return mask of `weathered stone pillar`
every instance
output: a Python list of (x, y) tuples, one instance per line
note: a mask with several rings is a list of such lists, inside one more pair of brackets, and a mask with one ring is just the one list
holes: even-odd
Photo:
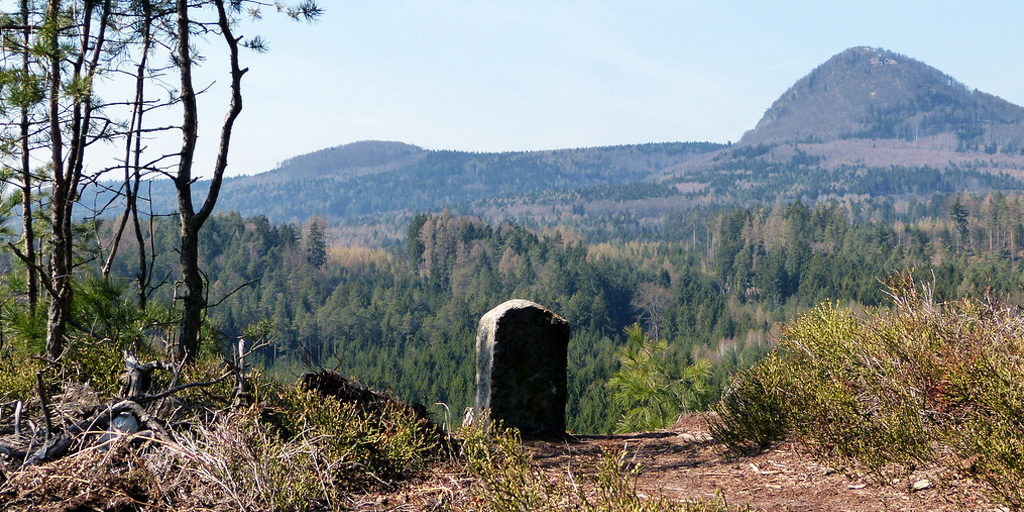
[(567, 350), (571, 328), (566, 320), (537, 304), (526, 300), (510, 300), (489, 311), (480, 320), (476, 341), (477, 372), (476, 377), (477, 391), (475, 405), (478, 418), (481, 410), (490, 409), (491, 418), (504, 421), (505, 426), (518, 428), (524, 438), (559, 436), (565, 434), (565, 418), (567, 375)]

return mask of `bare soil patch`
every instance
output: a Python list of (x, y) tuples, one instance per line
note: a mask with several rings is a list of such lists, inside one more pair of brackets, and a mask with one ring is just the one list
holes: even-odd
[[(814, 458), (792, 443), (784, 443), (770, 450), (751, 456), (736, 457), (710, 438), (705, 415), (684, 416), (672, 429), (657, 432), (600, 436), (580, 436), (563, 441), (535, 441), (525, 443), (537, 465), (553, 479), (565, 480), (570, 473), (577, 482), (585, 482), (605, 452), (626, 450), (628, 462), (641, 466), (638, 483), (639, 492), (651, 496), (663, 496), (680, 503), (721, 495), (732, 508), (774, 512), (834, 511), (841, 512), (894, 511), (916, 512), (935, 511), (1005, 511), (985, 498), (983, 489), (975, 482), (940, 473), (936, 468), (921, 468), (899, 481), (882, 484), (851, 468), (832, 467)], [(364, 496), (353, 501), (353, 508), (360, 510), (474, 510), (479, 505), (472, 491), (473, 481), (459, 475), (455, 468), (435, 468), (432, 472), (389, 493)]]
[(881, 484), (852, 469), (831, 467), (815, 459), (792, 443), (786, 443), (757, 455), (736, 457), (711, 439), (705, 414), (684, 416), (673, 428), (660, 432), (604, 436), (585, 436), (563, 443), (534, 443), (530, 447), (538, 464), (552, 472), (571, 470), (581, 472), (593, 466), (604, 450), (626, 450), (629, 461), (641, 465), (638, 487), (646, 493), (683, 501), (715, 496), (719, 492), (730, 505), (768, 511), (923, 511), (999, 510), (984, 497), (982, 488), (974, 482), (941, 474), (934, 468), (920, 468), (906, 478), (891, 483)]

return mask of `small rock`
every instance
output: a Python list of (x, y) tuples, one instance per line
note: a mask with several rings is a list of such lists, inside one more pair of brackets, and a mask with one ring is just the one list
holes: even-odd
[(139, 430), (139, 426), (137, 420), (131, 413), (123, 412), (114, 418), (111, 423), (112, 429), (122, 433), (137, 433)]
[(914, 491), (920, 491), (928, 488), (932, 485), (930, 481), (926, 479), (922, 479), (917, 481), (913, 483), (911, 489)]
[(863, 489), (868, 485), (865, 483), (859, 483), (857, 484), (852, 484), (847, 487), (850, 489), (856, 490)]
[(763, 475), (769, 475), (778, 474), (780, 471), (764, 470), (760, 469), (756, 464), (750, 462), (749, 466), (756, 474)]
[(688, 433), (684, 433), (680, 434), (680, 436), (684, 442), (696, 442), (697, 438), (692, 434)]

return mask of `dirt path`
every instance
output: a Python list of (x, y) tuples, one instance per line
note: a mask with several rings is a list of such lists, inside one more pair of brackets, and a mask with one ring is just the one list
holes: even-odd
[(934, 469), (922, 468), (907, 478), (889, 485), (878, 484), (854, 474), (828, 467), (801, 453), (790, 443), (755, 456), (733, 458), (723, 447), (712, 442), (703, 416), (694, 415), (683, 419), (674, 428), (663, 432), (609, 436), (586, 436), (564, 443), (533, 443), (529, 445), (536, 462), (548, 471), (564, 473), (570, 467), (577, 471), (592, 467), (604, 450), (628, 450), (627, 460), (642, 465), (638, 484), (642, 491), (684, 501), (722, 494), (730, 505), (748, 505), (754, 510), (781, 511), (994, 511), (1000, 509), (981, 497), (981, 489), (973, 482), (943, 478)]
[[(755, 456), (734, 457), (722, 446), (711, 441), (705, 417), (699, 414), (682, 418), (672, 429), (660, 432), (606, 436), (582, 436), (560, 442), (526, 442), (535, 463), (554, 480), (564, 481), (571, 471), (575, 481), (583, 482), (595, 469), (607, 450), (617, 454), (626, 449), (626, 460), (641, 467), (637, 489), (648, 496), (662, 496), (678, 502), (689, 502), (718, 495), (738, 511), (747, 506), (753, 511), (784, 512), (828, 511), (833, 512), (901, 511), (908, 512), (1008, 512), (985, 500), (981, 487), (975, 483), (939, 474), (935, 468), (921, 468), (903, 480), (882, 485), (847, 469), (827, 467), (788, 442)], [(475, 510), (472, 479), (451, 468), (439, 467), (394, 492), (364, 496), (352, 504), (352, 509), (382, 511)]]

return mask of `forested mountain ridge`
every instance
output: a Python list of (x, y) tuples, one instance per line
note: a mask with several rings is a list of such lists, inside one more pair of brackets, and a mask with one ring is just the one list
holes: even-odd
[[(732, 371), (747, 366), (767, 352), (774, 324), (828, 299), (868, 306), (882, 305), (885, 296), (879, 280), (910, 267), (944, 299), (993, 293), (1020, 301), (1024, 255), (1024, 196), (954, 196), (934, 202), (941, 215), (914, 222), (886, 219), (886, 211), (851, 211), (836, 204), (779, 204), (666, 221), (660, 240), (586, 244), (558, 230), (540, 234), (511, 224), (490, 224), (480, 219), (450, 214), (417, 215), (408, 227), (404, 246), (390, 249), (326, 246), (316, 220), (304, 226), (271, 223), (264, 217), (243, 218), (236, 213), (214, 215), (203, 239), (201, 259), (210, 284), (210, 323), (226, 336), (236, 336), (265, 319), (272, 323), (274, 344), (258, 354), (263, 363), (288, 375), (309, 365), (327, 367), (389, 389), (405, 399), (446, 403), (456, 412), (472, 403), (474, 330), (481, 315), (508, 297), (529, 298), (552, 308), (572, 324), (568, 422), (577, 433), (610, 431), (619, 412), (606, 385), (616, 366), (615, 354), (625, 327), (636, 321), (667, 340), (672, 361), (684, 365), (703, 358), (712, 362), (711, 388), (718, 391)], [(161, 219), (154, 223), (155, 274), (166, 275), (174, 269), (175, 223)], [(112, 274), (123, 284), (135, 271), (131, 239), (115, 262)], [(171, 303), (174, 289), (166, 285), (153, 293), (155, 303)], [(108, 227), (96, 239), (105, 242), (112, 237)]]
[[(624, 231), (656, 229), (666, 215), (706, 208), (724, 209), (761, 203), (838, 201), (847, 204), (889, 200), (898, 205), (940, 194), (1014, 192), (1024, 188), (1024, 109), (992, 95), (969, 89), (947, 74), (914, 59), (882, 49), (858, 47), (841, 52), (798, 81), (769, 108), (761, 121), (736, 144), (692, 143), (660, 143), (524, 152), (480, 153), (425, 149), (400, 142), (362, 141), (289, 158), (267, 173), (227, 179), (221, 189), (220, 208), (247, 216), (264, 215), (273, 222), (300, 222), (315, 216), (364, 231), (383, 232), (385, 238), (397, 244), (414, 213), (451, 208), (455, 213), (477, 215), (494, 222), (509, 221), (532, 227), (570, 226), (595, 239), (605, 239)], [(177, 209), (168, 183), (156, 181), (152, 188), (153, 212), (166, 213)], [(204, 183), (199, 181), (196, 194), (202, 196)]]
[(340, 179), (351, 178), (362, 175), (386, 172), (404, 166), (412, 165), (423, 157), (428, 151), (415, 145), (388, 141), (361, 141), (344, 145), (327, 148), (289, 158), (283, 161), (270, 171), (252, 176), (247, 180), (256, 183), (272, 183), (290, 180), (331, 176)]
[[(364, 216), (379, 216), (430, 210), (497, 198), (573, 190), (581, 187), (610, 186), (639, 182), (656, 172), (726, 146), (708, 142), (646, 144), (525, 152), (482, 153), (430, 150), (395, 142), (364, 141), (322, 150), (288, 159), (268, 173), (225, 179), (219, 203), (224, 211), (236, 211), (244, 215), (266, 215), (270, 220), (296, 222), (317, 214), (335, 222)], [(155, 182), (152, 195), (155, 212), (171, 211), (176, 208), (168, 183)], [(198, 182), (200, 193), (205, 182)]]

